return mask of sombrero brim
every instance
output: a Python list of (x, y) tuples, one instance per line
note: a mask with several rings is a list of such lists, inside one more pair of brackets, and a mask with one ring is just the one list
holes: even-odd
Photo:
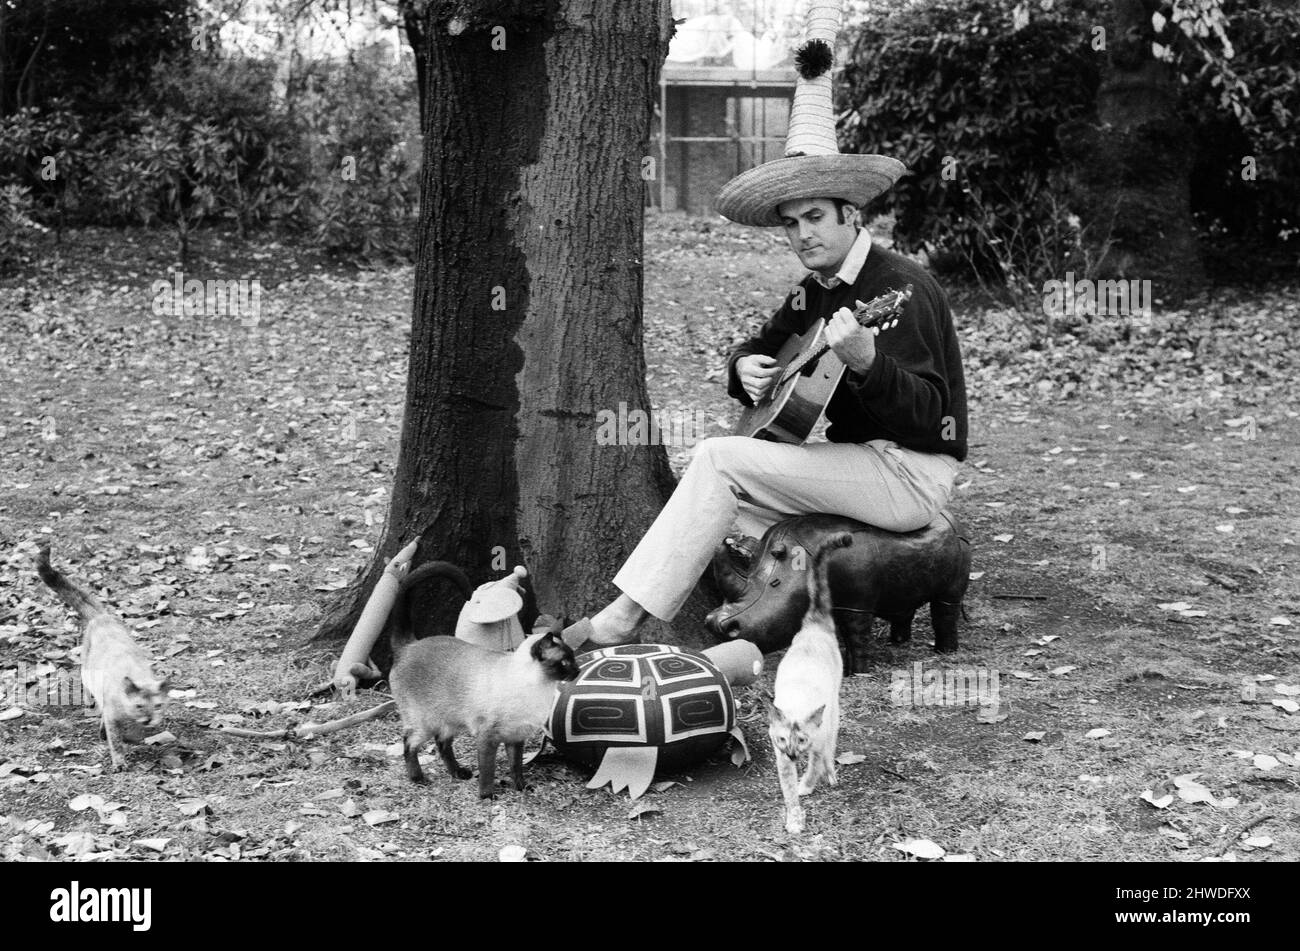
[(907, 169), (900, 161), (882, 154), (835, 154), (792, 156), (764, 163), (741, 174), (727, 183), (718, 195), (715, 210), (736, 223), (756, 226), (773, 227), (783, 225), (776, 207), (784, 202), (801, 198), (841, 198), (859, 207), (889, 189)]

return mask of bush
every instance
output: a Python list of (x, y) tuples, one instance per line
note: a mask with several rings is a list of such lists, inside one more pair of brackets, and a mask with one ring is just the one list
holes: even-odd
[(89, 141), (81, 118), (65, 100), (54, 100), (46, 108), (36, 107), (20, 109), (0, 120), (0, 155), (9, 159), (0, 166), (0, 187), (11, 186), (23, 189), (26, 217), (34, 223), (39, 219), (62, 225), (67, 215), (75, 212), (89, 150)]
[(953, 256), (1006, 280), (1008, 267), (1023, 268), (1044, 250), (1033, 246), (1044, 228), (1055, 245), (1072, 246), (1078, 236), (1054, 198), (1054, 175), (1064, 159), (1056, 139), (1057, 127), (1090, 111), (1099, 82), (1099, 55), (1091, 49), (1089, 25), (1098, 21), (1105, 4), (1097, 0), (1058, 2), (1047, 12), (1036, 6), (1027, 26), (1011, 30), (1014, 0), (937, 0), (929, 5), (899, 7), (850, 29), (850, 51), (836, 109), (849, 113), (840, 131), (848, 151), (885, 153), (903, 160), (911, 172), (879, 201), (896, 216), (895, 241), (905, 250)]
[[(198, 55), (157, 63), (147, 92), (111, 115), (82, 113), (65, 101), (18, 111), (0, 121), (0, 188), (5, 188), (4, 221), (16, 223), (8, 233), (19, 236), (19, 222), (168, 225), (178, 228), (183, 256), (191, 229), (204, 225), (232, 223), (242, 235), (252, 229), (274, 227), (308, 236), (326, 251), (370, 257), (412, 257), (418, 197), (418, 151), (410, 147), (418, 132), (418, 102), (409, 64), (394, 64), (362, 53), (346, 62), (311, 62), (286, 88), (277, 88), (275, 63), (242, 58), (218, 59)], [(58, 175), (42, 174), (52, 157)]]
[[(1197, 141), (1197, 154), (1192, 173), (1193, 208), (1199, 222), (1220, 242), (1277, 246), (1300, 239), (1300, 74), (1295, 69), (1296, 50), (1300, 48), (1300, 9), (1279, 5), (1260, 8), (1258, 2), (1227, 0), (1228, 34), (1235, 50), (1230, 69), (1247, 85), (1250, 114), (1243, 122), (1222, 101), (1221, 89), (1210, 70), (1187, 76), (1182, 97), (1183, 118), (1193, 127)], [(1257, 179), (1243, 177), (1245, 157), (1253, 157)]]
[(305, 195), (306, 220), (317, 243), (327, 251), (371, 257), (413, 257), (418, 194), (417, 165), (408, 149), (408, 141), (418, 133), (418, 107), (414, 79), (408, 67), (399, 69), (364, 59), (354, 63), (326, 65), (313, 75), (298, 102), (311, 159), (311, 173)]
[[(838, 91), (842, 144), (849, 151), (885, 153), (903, 160), (911, 173), (879, 200), (879, 210), (895, 213), (895, 241), (907, 251), (926, 250), (932, 258), (1008, 284), (1034, 278), (1045, 262), (1056, 273), (1070, 266), (1082, 277), (1088, 268), (1077, 223), (1059, 196), (1067, 194), (1061, 177), (1071, 157), (1063, 153), (1056, 134), (1063, 125), (1093, 115), (1103, 56), (1091, 48), (1092, 26), (1108, 22), (1110, 0), (1056, 0), (1047, 11), (1034, 2), (1026, 27), (1012, 30), (1012, 12), (1020, 0), (935, 0), (927, 4), (891, 8), (849, 28), (849, 55)], [(1300, 42), (1300, 10), (1283, 3), (1261, 5), (1257, 0), (1225, 0), (1229, 36), (1236, 51), (1228, 66), (1248, 87), (1251, 115), (1240, 120), (1224, 100), (1219, 72), (1191, 55), (1178, 60), (1181, 118), (1192, 127), (1198, 149), (1191, 177), (1192, 209), (1213, 253), (1258, 263), (1257, 247), (1272, 247), (1300, 238), (1300, 78), (1293, 64)], [(1243, 179), (1243, 157), (1254, 156), (1257, 180)]]
[(8, 269), (11, 258), (15, 257), (25, 241), (47, 230), (33, 218), (33, 205), (30, 190), (23, 186), (11, 183), (0, 186), (0, 270)]

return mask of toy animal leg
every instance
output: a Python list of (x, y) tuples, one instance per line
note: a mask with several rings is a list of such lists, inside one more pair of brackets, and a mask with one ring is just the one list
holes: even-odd
[(440, 739), (436, 742), (436, 747), (449, 773), (454, 779), (467, 780), (473, 775), (469, 768), (461, 766), (455, 757), (452, 746), (452, 738)]
[(836, 608), (833, 613), (837, 623), (837, 628), (841, 641), (841, 652), (844, 662), (843, 671), (845, 675), (866, 674), (870, 665), (870, 642), (874, 619), (873, 612)]
[(506, 745), (510, 761), (513, 783), (516, 790), (523, 791), (526, 787), (523, 770), (523, 743), (510, 743)]
[(890, 626), (890, 643), (896, 645), (902, 644), (911, 640), (912, 634), (911, 628), (915, 611), (893, 616), (889, 618)]
[(951, 602), (936, 600), (930, 602), (931, 619), (935, 638), (935, 651), (941, 653), (949, 653), (958, 650), (957, 620), (962, 610), (961, 601)]
[(500, 745), (498, 740), (484, 737), (479, 739), (478, 752), (479, 774), (479, 793), (480, 799), (493, 798), (495, 790), (495, 772), (497, 751)]

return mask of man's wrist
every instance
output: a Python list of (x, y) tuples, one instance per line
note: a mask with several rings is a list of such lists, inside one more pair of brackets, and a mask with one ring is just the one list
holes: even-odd
[(864, 364), (859, 361), (849, 365), (848, 369), (857, 375), (865, 377), (870, 370), (875, 360), (874, 354), (871, 359)]

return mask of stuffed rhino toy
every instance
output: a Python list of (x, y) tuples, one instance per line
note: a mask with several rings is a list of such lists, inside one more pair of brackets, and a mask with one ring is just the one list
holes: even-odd
[(716, 637), (750, 639), (765, 653), (788, 647), (808, 607), (807, 576), (812, 554), (827, 537), (849, 531), (853, 544), (831, 556), (828, 578), (846, 674), (866, 672), (872, 623), (877, 615), (890, 621), (892, 644), (910, 640), (913, 615), (922, 604), (929, 603), (936, 651), (946, 653), (958, 649), (957, 621), (968, 582), (971, 557), (969, 539), (959, 520), (944, 510), (927, 526), (912, 532), (894, 533), (843, 517), (826, 515), (797, 516), (772, 525), (759, 543), (752, 538), (730, 539), (715, 553), (712, 570), (726, 601), (709, 614), (705, 624)]

